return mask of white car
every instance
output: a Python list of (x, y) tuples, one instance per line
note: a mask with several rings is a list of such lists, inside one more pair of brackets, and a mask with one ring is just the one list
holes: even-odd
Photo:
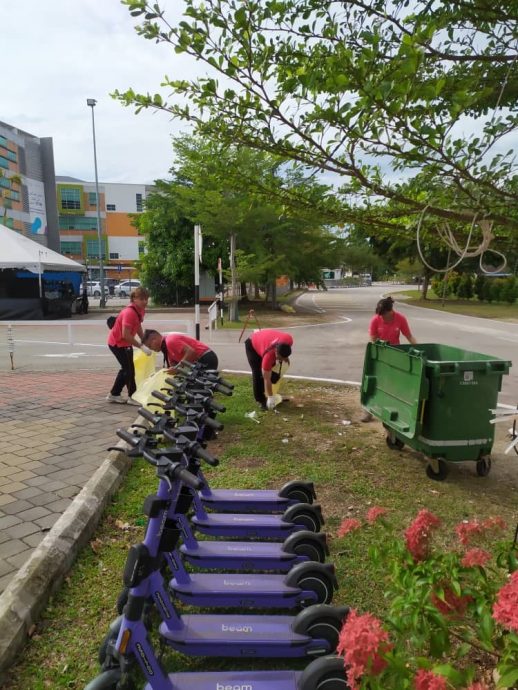
[[(100, 282), (92, 281), (87, 281), (86, 284), (87, 296), (100, 297), (101, 295), (101, 289)], [(106, 284), (104, 287), (105, 296), (108, 297), (109, 295), (109, 289)], [(80, 294), (82, 294), (84, 289), (83, 283), (80, 287)]]
[(141, 281), (137, 279), (133, 279), (122, 281), (114, 286), (114, 296), (122, 298), (128, 297), (132, 291), (136, 288), (141, 286)]

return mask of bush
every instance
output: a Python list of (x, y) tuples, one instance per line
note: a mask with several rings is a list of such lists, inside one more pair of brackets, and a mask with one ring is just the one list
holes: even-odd
[(483, 301), (485, 298), (485, 292), (486, 278), (484, 274), (479, 274), (475, 280), (474, 291), (479, 301)]
[(345, 519), (338, 531), (338, 537), (344, 537), (356, 529), (372, 530), (376, 545), (370, 548), (369, 557), (386, 570), (385, 598), (388, 603), (388, 612), (383, 622), (369, 613), (361, 614), (351, 609), (341, 631), (338, 652), (344, 656), (347, 680), (351, 690), (449, 690), (454, 687), (469, 690), (488, 690), (495, 672), (500, 677), (497, 688), (515, 687), (518, 680), (518, 547), (516, 542), (495, 542), (495, 534), (507, 528), (500, 517), (462, 522), (455, 528), (456, 543), (445, 551), (432, 548), (432, 536), (442, 526), (439, 518), (426, 509), (421, 510), (400, 539), (385, 518), (387, 510), (375, 506), (368, 511), (364, 527), (357, 519)]
[(472, 299), (474, 292), (473, 279), (471, 275), (466, 273), (462, 275), (458, 285), (457, 294), (459, 298), (468, 299)]

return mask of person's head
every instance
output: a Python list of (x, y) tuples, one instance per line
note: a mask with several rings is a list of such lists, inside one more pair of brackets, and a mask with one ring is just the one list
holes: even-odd
[(147, 289), (141, 286), (132, 290), (130, 294), (130, 302), (135, 304), (137, 307), (144, 308), (146, 307), (149, 299), (149, 293)]
[(376, 314), (381, 316), (385, 319), (390, 319), (393, 315), (393, 307), (394, 301), (391, 297), (387, 297), (382, 299), (377, 303), (376, 310)]
[(152, 350), (158, 352), (161, 350), (161, 345), (163, 338), (161, 334), (157, 331), (152, 329), (146, 329), (143, 334), (142, 343), (148, 347)]
[(287, 361), (291, 355), (292, 349), (290, 345), (285, 343), (281, 343), (276, 346), (276, 354), (277, 360), (282, 361)]

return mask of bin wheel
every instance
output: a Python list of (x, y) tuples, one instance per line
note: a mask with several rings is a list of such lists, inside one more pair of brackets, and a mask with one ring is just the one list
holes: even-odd
[(435, 461), (437, 465), (437, 471), (433, 465), (429, 463), (426, 468), (426, 473), (429, 478), (438, 481), (443, 481), (447, 477), (448, 473), (448, 467), (446, 462), (442, 459), (438, 459)]
[(386, 443), (389, 448), (393, 450), (402, 450), (405, 446), (404, 442), (395, 436), (394, 436), (390, 434), (386, 436)]
[(476, 470), (479, 477), (485, 477), (489, 475), (491, 468), (491, 460), (490, 456), (483, 456), (477, 461), (476, 466)]
[[(513, 441), (518, 435), (516, 419), (513, 421), (513, 425), (512, 429), (511, 434)], [(513, 446), (513, 448), (516, 454), (518, 454), (518, 444)]]

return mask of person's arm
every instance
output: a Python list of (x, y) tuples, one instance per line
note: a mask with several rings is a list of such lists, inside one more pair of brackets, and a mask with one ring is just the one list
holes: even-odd
[(127, 325), (123, 324), (122, 329), (122, 339), (127, 342), (131, 344), (132, 346), (140, 348), (141, 344), (131, 332), (131, 327)]
[(401, 319), (401, 331), (407, 340), (413, 345), (418, 344), (412, 333), (409, 326), (408, 321), (404, 315), (400, 315)]
[(375, 317), (371, 320), (371, 321), (369, 325), (369, 332), (370, 342), (374, 342), (378, 339), (377, 324)]
[(195, 362), (197, 359), (196, 353), (194, 349), (189, 346), (190, 345), (185, 344), (182, 351), (182, 359), (179, 361)]
[(264, 370), (263, 368), (262, 372), (263, 380), (264, 380), (265, 394), (267, 398), (273, 396), (273, 391), (272, 387), (271, 374), (272, 374), (271, 370)]

